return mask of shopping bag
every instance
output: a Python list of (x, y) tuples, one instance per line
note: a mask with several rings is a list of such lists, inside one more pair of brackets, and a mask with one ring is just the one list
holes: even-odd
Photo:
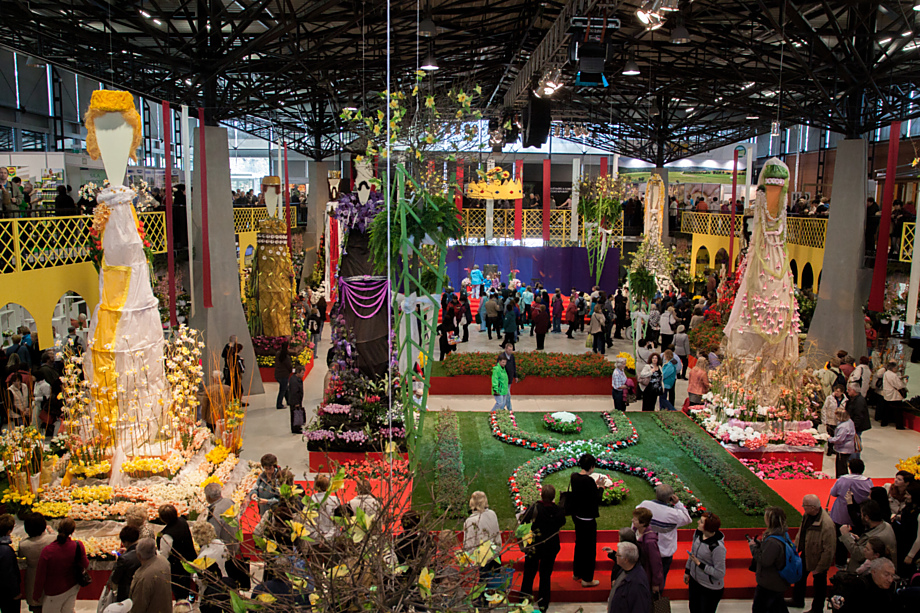
[(593, 334), (588, 333), (587, 335), (585, 344), (586, 348), (593, 348)]
[(671, 610), (669, 598), (659, 593), (657, 596), (653, 596), (652, 609), (652, 613), (670, 613)]
[(98, 601), (97, 608), (97, 613), (102, 613), (108, 606), (114, 602), (116, 596), (115, 592), (106, 585), (103, 589), (103, 591)]

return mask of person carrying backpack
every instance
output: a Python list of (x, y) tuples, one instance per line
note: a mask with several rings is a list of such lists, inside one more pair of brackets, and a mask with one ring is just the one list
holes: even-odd
[(801, 579), (802, 571), (802, 563), (788, 534), (786, 515), (781, 507), (770, 506), (764, 512), (766, 528), (761, 538), (757, 539), (747, 536), (753, 559), (752, 565), (756, 573), (756, 585), (751, 613), (787, 613), (788, 609), (784, 601), (784, 594), (790, 586)]

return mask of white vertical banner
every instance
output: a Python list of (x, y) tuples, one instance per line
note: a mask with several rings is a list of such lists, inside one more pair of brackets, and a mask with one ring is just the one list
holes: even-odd
[(570, 242), (578, 244), (579, 228), (579, 217), (578, 213), (580, 196), (581, 168), (581, 160), (575, 157), (572, 164), (572, 184), (571, 207), (570, 217), (571, 221), (570, 226)]
[(618, 176), (618, 170), (620, 155), (615, 153), (612, 161), (613, 165), (611, 173), (612, 176), (615, 180)]
[[(186, 187), (186, 211), (188, 244), (189, 288), (190, 296), (195, 297), (194, 276), (193, 272), (194, 250), (192, 205), (193, 201), (191, 173), (192, 161), (192, 150), (190, 138), (188, 105), (182, 105), (180, 119), (180, 135), (183, 151), (183, 157), (184, 183)], [(195, 315), (195, 300), (189, 300), (190, 306), (189, 318)]]
[(745, 156), (746, 163), (745, 178), (745, 209), (750, 207), (753, 199), (752, 190), (753, 161), (756, 153), (756, 145), (750, 144), (745, 144), (746, 151)]
[[(486, 202), (485, 238), (487, 243), (493, 239), (494, 217), (494, 199), (487, 199)], [(487, 171), (493, 170), (495, 166), (495, 159), (490, 157), (487, 161), (487, 166), (486, 164)]]

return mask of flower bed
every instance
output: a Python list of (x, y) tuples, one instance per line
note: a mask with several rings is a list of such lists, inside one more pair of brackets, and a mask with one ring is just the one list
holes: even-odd
[(741, 458), (738, 460), (761, 479), (782, 480), (815, 479), (829, 479), (829, 476), (821, 472), (814, 470), (812, 464), (806, 461), (793, 461), (769, 459), (755, 459)]
[(623, 480), (618, 480), (610, 486), (604, 488), (602, 495), (601, 503), (610, 506), (620, 504), (628, 495), (630, 491)]
[(543, 426), (552, 431), (565, 434), (575, 434), (581, 432), (583, 421), (581, 417), (569, 412), (561, 411), (563, 412), (547, 413), (543, 415)]
[[(613, 362), (606, 360), (604, 356), (590, 353), (580, 354), (547, 353), (539, 352), (520, 352), (515, 354), (515, 359), (518, 377), (523, 380), (527, 377), (559, 378), (564, 377), (601, 377), (609, 381), (614, 368)], [(482, 376), (490, 376), (495, 363), (495, 353), (455, 353), (450, 354), (443, 362), (444, 373), (448, 376), (475, 375)]]
[[(517, 468), (509, 479), (509, 485), (516, 510), (521, 511), (539, 499), (543, 480), (546, 475), (577, 466), (578, 456), (566, 450), (549, 452), (529, 461)], [(672, 473), (663, 466), (623, 454), (606, 453), (597, 457), (598, 469), (620, 472), (643, 478), (653, 486), (664, 483), (672, 486), (678, 497), (692, 515), (700, 515), (706, 510), (700, 501), (676, 474)]]
[(448, 410), (438, 413), (435, 427), (435, 439), (437, 446), (437, 456), (435, 468), (434, 499), (440, 508), (452, 516), (462, 517), (466, 515), (467, 503), (463, 456), (460, 438), (459, 421), (455, 412)]
[[(611, 377), (541, 377), (529, 376), (511, 385), (511, 395), (560, 395), (560, 390), (569, 390), (578, 395), (609, 396), (611, 392)], [(432, 376), (429, 395), (491, 395), (491, 377), (483, 375)]]
[(589, 441), (565, 441), (550, 435), (529, 432), (518, 428), (513, 411), (499, 410), (493, 410), (490, 414), (490, 424), (494, 436), (507, 443), (542, 452), (551, 451), (563, 446), (569, 446), (579, 443), (588, 443), (602, 449), (607, 448), (614, 450), (623, 448), (638, 443), (638, 434), (629, 419), (622, 412), (604, 413), (602, 415), (611, 433)]
[(708, 475), (712, 477), (743, 513), (750, 515), (762, 514), (767, 505), (767, 500), (754, 486), (740, 475), (732, 462), (725, 457), (725, 453), (711, 447), (712, 443), (704, 438), (700, 438), (698, 427), (679, 412), (663, 412), (654, 415), (654, 420), (690, 458), (694, 460)]

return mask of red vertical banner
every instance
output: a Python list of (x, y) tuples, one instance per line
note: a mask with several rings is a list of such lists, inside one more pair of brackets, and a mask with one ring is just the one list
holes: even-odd
[(203, 294), (203, 304), (205, 308), (213, 308), (211, 285), (210, 254), (208, 210), (207, 166), (204, 109), (199, 107), (198, 111), (199, 131), (200, 193), (201, 221), (202, 229), (202, 272)]
[(542, 228), (542, 238), (545, 243), (549, 241), (550, 229), (551, 192), (550, 188), (551, 178), (551, 159), (543, 159), (543, 205)]
[(455, 204), (458, 212), (458, 216), (462, 214), (463, 202), (464, 180), (464, 168), (462, 159), (458, 159), (456, 167), (456, 179), (457, 189), (455, 195)]
[(292, 247), (291, 222), (290, 199), (290, 191), (289, 184), (287, 147), (285, 142), (282, 142), (283, 149), (284, 167), (282, 186), (284, 192), (285, 212), (287, 231), (287, 243), (291, 257), (293, 256)]
[(605, 155), (600, 158), (600, 177), (606, 177), (608, 173), (608, 159)]
[(878, 234), (878, 241), (871, 287), (867, 310), (879, 312), (884, 310), (884, 298), (887, 273), (887, 263), (889, 248), (889, 236), (891, 224), (892, 206), (894, 195), (901, 121), (893, 121), (890, 126), (889, 143), (885, 180), (883, 191), (882, 214)]
[(339, 236), (338, 223), (337, 219), (329, 217), (328, 222), (329, 240), (327, 241), (329, 257), (327, 259), (329, 267), (330, 291), (331, 302), (334, 304), (337, 299), (337, 276), (339, 259), (340, 255), (339, 248)]
[[(515, 204), (514, 233), (515, 240), (522, 240), (523, 228), (523, 192), (522, 194), (522, 198), (516, 199)], [(514, 173), (514, 180), (523, 185), (523, 159), (515, 160)]]
[(170, 107), (169, 102), (163, 101), (161, 105), (163, 114), (164, 147), (165, 167), (165, 190), (164, 201), (166, 217), (166, 238), (168, 294), (170, 326), (174, 327), (178, 326), (176, 308), (175, 265), (173, 231), (172, 166), (171, 145), (172, 127)]

